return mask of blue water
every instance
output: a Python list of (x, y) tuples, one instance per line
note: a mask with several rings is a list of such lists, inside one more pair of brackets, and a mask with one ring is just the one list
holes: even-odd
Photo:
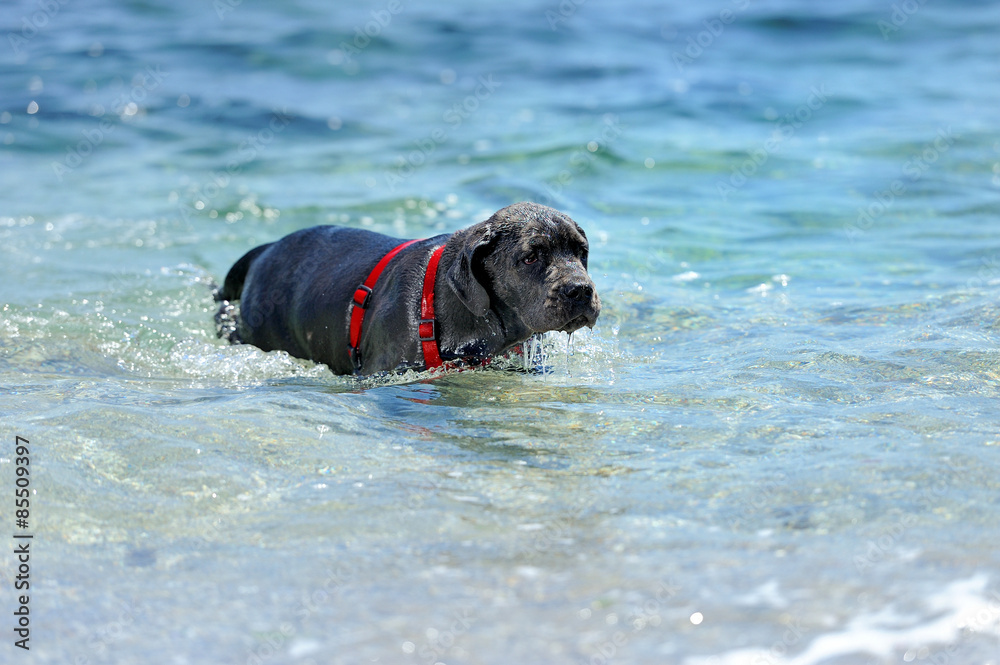
[[(999, 437), (1000, 133), (1000, 5), (988, 2), (645, 2), (371, 3), (33, 0), (7, 3), (0, 12), (0, 427), (0, 483), (13, 488), (13, 437), (32, 441), (32, 651), (16, 650), (5, 626), (4, 663), (580, 663), (775, 664), (1000, 663)], [(605, 307), (595, 330), (545, 340), (547, 374), (480, 371), (357, 382), (302, 360), (216, 340), (210, 288), (247, 249), (311, 225), (334, 222), (413, 238), (457, 230), (519, 199), (543, 202), (571, 214), (591, 239), (590, 268)], [(14, 611), (11, 554), (0, 558), (3, 614)], [(0, 500), (0, 524), (13, 529), (11, 503)]]

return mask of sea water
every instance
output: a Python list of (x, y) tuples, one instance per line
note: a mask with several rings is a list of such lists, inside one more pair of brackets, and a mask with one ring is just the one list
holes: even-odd
[[(0, 49), (0, 472), (2, 537), (13, 534), (14, 437), (31, 441), (31, 651), (14, 656), (36, 663), (503, 663), (854, 664), (912, 662), (997, 664), (1000, 633), (1000, 406), (1000, 254), (999, 7), (990, 2), (508, 2), (29, 2), (6, 3)], [(215, 337), (211, 289), (246, 250), (301, 228), (330, 222), (411, 238), (455, 231), (519, 200), (535, 200), (569, 213), (585, 230), (603, 311), (594, 330), (549, 334), (511, 367), (358, 381), (284, 354), (225, 344)], [(2, 555), (4, 654), (12, 654), (14, 561)]]

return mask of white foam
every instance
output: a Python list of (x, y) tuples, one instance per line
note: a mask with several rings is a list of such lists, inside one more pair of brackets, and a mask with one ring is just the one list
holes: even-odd
[[(757, 665), (764, 662), (774, 665), (817, 665), (835, 657), (862, 653), (886, 659), (899, 652), (922, 646), (931, 647), (932, 652), (968, 639), (970, 635), (1000, 636), (1000, 592), (986, 593), (988, 578), (984, 573), (967, 579), (955, 581), (939, 592), (926, 598), (924, 615), (927, 619), (900, 613), (892, 606), (875, 613), (867, 613), (850, 620), (843, 629), (821, 635), (811, 640), (804, 651), (792, 658), (782, 655), (797, 641), (779, 640), (769, 648), (736, 649), (713, 656), (687, 658), (684, 665)], [(803, 633), (809, 630), (801, 626)]]
[(748, 593), (734, 598), (734, 602), (740, 605), (753, 607), (768, 606), (779, 609), (788, 607), (789, 603), (786, 597), (783, 596), (780, 591), (780, 586), (777, 580), (770, 580), (754, 589)]

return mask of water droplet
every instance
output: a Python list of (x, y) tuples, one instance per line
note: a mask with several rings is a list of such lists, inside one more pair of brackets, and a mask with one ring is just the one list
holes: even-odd
[(568, 333), (567, 340), (566, 354), (567, 358), (566, 369), (567, 377), (572, 375), (571, 359), (572, 355), (572, 341), (573, 333)]

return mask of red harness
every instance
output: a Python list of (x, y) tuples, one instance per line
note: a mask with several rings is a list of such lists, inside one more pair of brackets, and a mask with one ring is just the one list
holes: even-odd
[[(439, 367), (443, 364), (436, 339), (437, 331), (434, 308), (434, 287), (439, 262), (444, 249), (444, 244), (433, 252), (426, 268), (421, 299), (421, 311), (417, 334), (422, 346), (425, 365), (429, 369)], [(419, 240), (415, 238), (396, 247), (383, 257), (370, 273), (365, 281), (356, 288), (352, 301), (348, 353), (356, 372), (361, 370), (361, 361), (359, 349), (363, 320), (370, 301), (373, 290), (381, 274), (393, 258), (403, 249)]]

